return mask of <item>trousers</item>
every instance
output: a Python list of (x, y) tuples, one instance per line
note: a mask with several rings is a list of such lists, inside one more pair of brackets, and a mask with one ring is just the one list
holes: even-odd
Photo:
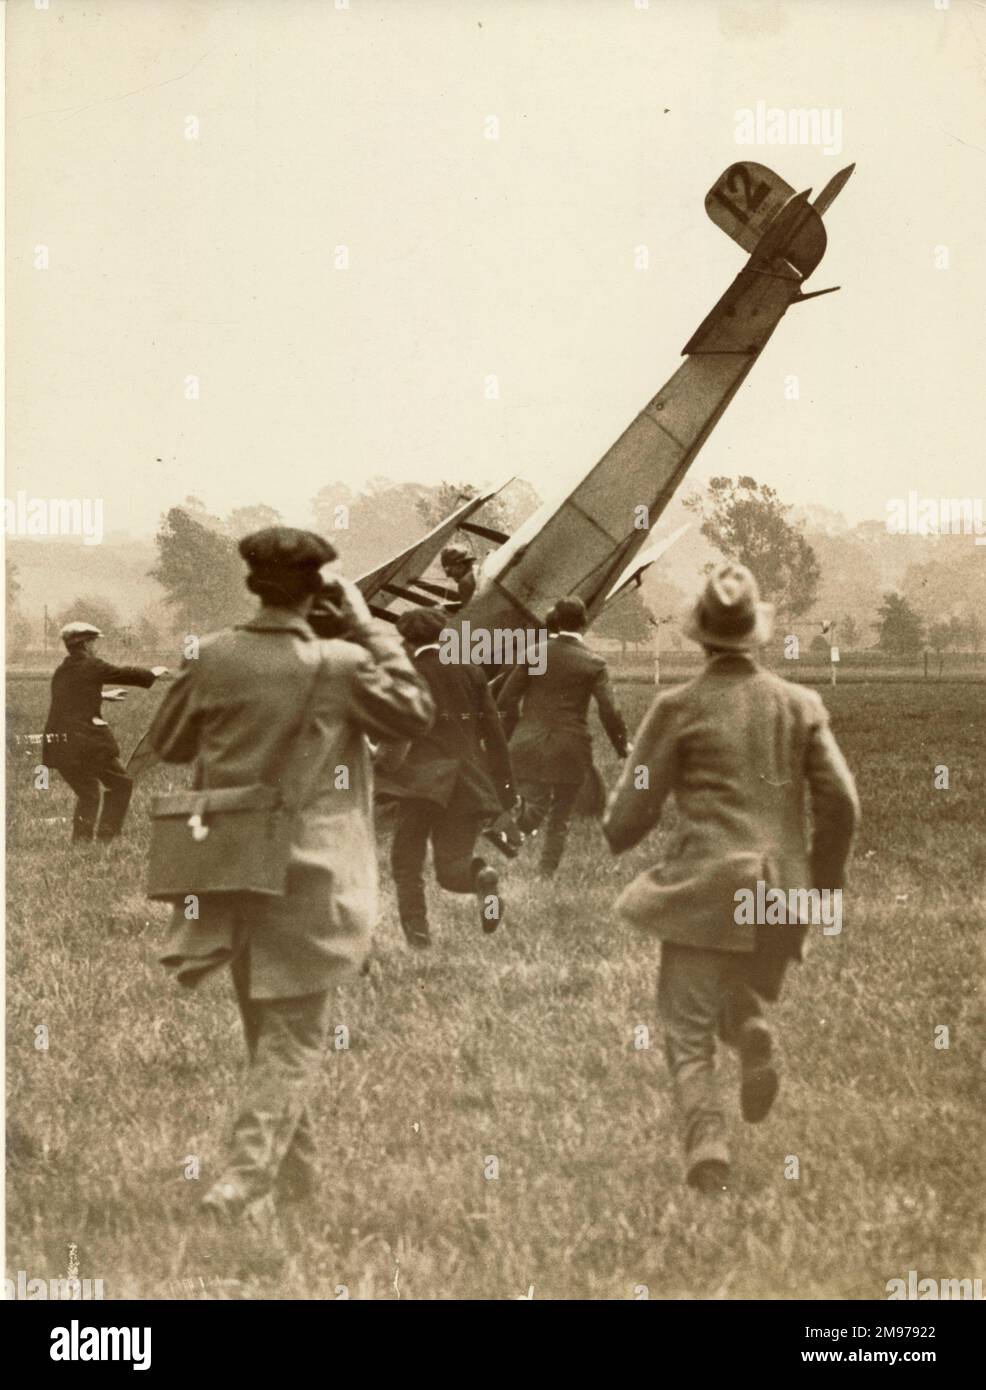
[(396, 890), (400, 920), (406, 933), (427, 930), (427, 908), (424, 881), (424, 869), (429, 841), (431, 845), (436, 879), (442, 888), (454, 893), (471, 893), (475, 891), (477, 874), (485, 865), (485, 860), (474, 853), (477, 839), (487, 816), (483, 814), (464, 812), (420, 799), (404, 799), (399, 802), (391, 850), (391, 866)]
[(521, 780), (518, 790), (523, 802), (523, 810), (518, 819), (519, 828), (527, 834), (547, 821), (540, 859), (540, 871), (545, 874), (553, 874), (558, 868), (565, 848), (571, 816), (580, 790), (580, 783), (533, 782)]
[(241, 950), (232, 961), (232, 973), (247, 1046), (248, 1067), (234, 1125), (230, 1156), (222, 1180), (231, 1181), (249, 1202), (274, 1190), (281, 1197), (300, 1198), (312, 1191), (317, 1177), (317, 1146), (310, 1113), (310, 1099), (320, 1071), (329, 1018), (329, 990), (290, 998), (256, 999), (249, 998), (249, 950)]
[(707, 1159), (729, 1164), (726, 1122), (715, 1066), (716, 1038), (735, 1048), (742, 1026), (749, 1019), (763, 1017), (763, 1002), (777, 1000), (789, 957), (761, 950), (748, 953), (710, 950), (663, 942), (657, 1003), (663, 1028), (666, 1060), (673, 1082), (688, 1171)]
[[(72, 839), (78, 841), (91, 841), (95, 835), (100, 841), (115, 838), (121, 831), (133, 790), (133, 783), (117, 756), (94, 765), (72, 764), (56, 768), (76, 795), (77, 799), (73, 822)], [(102, 812), (100, 817), (100, 793), (103, 787)]]

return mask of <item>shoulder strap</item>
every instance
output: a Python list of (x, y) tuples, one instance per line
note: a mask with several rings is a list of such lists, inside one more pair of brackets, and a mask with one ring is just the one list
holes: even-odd
[(308, 726), (325, 663), (320, 651), (306, 695), (295, 734), (293, 748), (279, 780), (283, 805), (293, 812), (303, 806), (322, 769), (324, 755), (311, 758), (311, 750), (306, 738)]

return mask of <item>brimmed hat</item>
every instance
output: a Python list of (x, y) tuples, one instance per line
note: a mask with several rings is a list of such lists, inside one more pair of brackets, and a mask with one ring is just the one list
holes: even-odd
[(761, 602), (755, 578), (747, 568), (731, 561), (718, 566), (709, 577), (705, 589), (683, 629), (685, 636), (703, 645), (734, 651), (742, 651), (757, 647), (769, 640), (773, 626), (773, 604)]
[(104, 634), (94, 625), (81, 621), (71, 621), (63, 626), (60, 631), (60, 637), (66, 645), (73, 645), (94, 637), (100, 637)]

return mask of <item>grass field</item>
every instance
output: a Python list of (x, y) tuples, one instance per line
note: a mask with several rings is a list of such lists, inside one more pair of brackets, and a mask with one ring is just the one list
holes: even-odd
[[(239, 1022), (225, 979), (182, 993), (155, 962), (167, 911), (143, 899), (148, 794), (185, 774), (159, 768), (138, 789), (124, 841), (109, 849), (68, 845), (72, 796), (55, 775), (49, 792), (32, 789), (37, 752), (16, 743), (8, 754), (8, 1276), (63, 1278), (74, 1243), (81, 1277), (103, 1279), (106, 1297), (341, 1297), (448, 1299), (548, 1298), (677, 1298), (883, 1298), (892, 1277), (983, 1277), (982, 979), (986, 844), (983, 685), (845, 685), (823, 694), (860, 789), (864, 817), (840, 937), (818, 937), (775, 1012), (785, 1067), (781, 1097), (764, 1125), (734, 1124), (736, 1192), (715, 1201), (686, 1190), (655, 1009), (658, 946), (619, 925), (611, 907), (621, 885), (656, 856), (656, 841), (613, 861), (594, 822), (576, 825), (561, 878), (545, 888), (522, 858), (503, 877), (508, 921), (494, 937), (482, 938), (471, 901), (432, 896), (436, 948), (425, 958), (403, 947), (386, 876), (372, 971), (341, 989), (333, 1014), (351, 1033), (349, 1050), (328, 1050), (316, 1114), (324, 1142), (324, 1181), (316, 1208), (288, 1229), (288, 1252), (267, 1252), (243, 1237), (202, 1232), (194, 1208), (220, 1157), (241, 1061)], [(14, 681), (8, 690), (13, 734), (42, 729), (47, 688), (39, 681)], [(135, 691), (110, 713), (126, 752), (146, 720), (153, 697)], [(652, 692), (642, 684), (618, 690), (631, 721), (638, 720)], [(950, 790), (934, 790), (934, 768), (949, 766)], [(200, 1179), (183, 1176), (188, 1156), (201, 1156)], [(635, 1050), (634, 1029), (650, 1028), (650, 1049)], [(949, 1027), (948, 1050), (934, 1047), (937, 1026)], [(596, 740), (608, 780), (616, 770)], [(801, 1176), (784, 1177), (793, 1154)]]

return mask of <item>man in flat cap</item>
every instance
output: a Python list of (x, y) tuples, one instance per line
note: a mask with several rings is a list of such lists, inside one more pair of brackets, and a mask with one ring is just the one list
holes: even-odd
[(108, 841), (120, 835), (134, 785), (121, 763), (119, 746), (101, 711), (102, 700), (123, 700), (124, 691), (104, 691), (104, 686), (134, 686), (149, 688), (158, 678), (169, 674), (165, 666), (149, 668), (112, 665), (93, 654), (102, 632), (86, 621), (71, 621), (61, 629), (60, 636), (68, 652), (51, 681), (51, 701), (45, 729), (45, 760), (69, 785), (77, 796), (72, 835), (74, 842)]
[(535, 675), (528, 665), (518, 666), (510, 673), (497, 701), (511, 734), (510, 751), (524, 808), (517, 820), (522, 832), (534, 831), (546, 822), (540, 862), (541, 876), (551, 878), (558, 869), (565, 848), (570, 820), (583, 782), (593, 773), (592, 740), (588, 720), (590, 703), (595, 702), (604, 728), (617, 755), (624, 758), (627, 749), (625, 724), (612, 696), (605, 660), (587, 649), (583, 637), (588, 623), (585, 604), (577, 596), (560, 599), (548, 614), (549, 634), (544, 673)]
[(501, 723), (482, 668), (470, 664), (444, 663), (440, 656), (440, 638), (450, 619), (444, 609), (416, 608), (402, 615), (396, 625), (419, 675), (429, 689), (437, 712), (433, 726), (400, 748), (380, 750), (381, 793), (398, 800), (391, 858), (401, 924), (409, 945), (424, 950), (431, 942), (423, 874), (430, 842), (437, 881), (448, 892), (477, 895), (482, 929), (491, 933), (504, 918), (496, 870), (476, 853), (476, 842), (485, 824), (513, 805), (510, 759)]
[[(740, 1100), (743, 1119), (756, 1123), (767, 1115), (779, 1087), (772, 1036), (763, 1013), (763, 1001), (777, 1001), (788, 961), (800, 959), (806, 930), (800, 913), (782, 926), (750, 921), (737, 905), (779, 887), (787, 901), (791, 890), (841, 889), (859, 810), (853, 779), (831, 732), (820, 695), (759, 667), (754, 653), (770, 636), (772, 609), (760, 602), (754, 577), (745, 567), (726, 562), (713, 571), (685, 632), (703, 647), (708, 661), (697, 679), (659, 694), (644, 719), (604, 820), (604, 832), (616, 854), (634, 847), (657, 826), (667, 797), (673, 793), (679, 818), (676, 838), (661, 862), (635, 878), (616, 903), (625, 920), (652, 931), (662, 941), (658, 1006), (664, 1029), (666, 1055), (682, 1119), (688, 1184), (710, 1194), (725, 1190), (730, 1182), (726, 1124), (715, 1072), (716, 1036), (738, 1051), (741, 1073)], [(806, 809), (810, 800), (814, 827), (810, 846), (806, 838)]]
[(311, 532), (276, 526), (245, 537), (239, 548), (249, 567), (247, 586), (261, 601), (251, 621), (202, 639), (197, 659), (186, 662), (158, 712), (148, 737), (164, 762), (195, 762), (195, 789), (246, 787), (277, 782), (287, 767), (306, 767), (305, 790), (296, 814), (285, 895), (203, 894), (197, 920), (187, 921), (180, 904), (175, 910), (171, 943), (162, 959), (184, 985), (194, 985), (208, 972), (229, 962), (244, 1028), (249, 1064), (228, 1162), (202, 1201), (206, 1210), (221, 1221), (268, 1210), (274, 1199), (310, 1196), (315, 1185), (317, 1149), (309, 1106), (318, 1079), (331, 993), (340, 977), (365, 962), (376, 912), (377, 876), (367, 735), (376, 740), (410, 738), (429, 726), (433, 706), (395, 634), (372, 618), (356, 585), (333, 575), (334, 604), (345, 638), (321, 639), (306, 620), (315, 600), (325, 601), (321, 567), (336, 556), (330, 544)]

